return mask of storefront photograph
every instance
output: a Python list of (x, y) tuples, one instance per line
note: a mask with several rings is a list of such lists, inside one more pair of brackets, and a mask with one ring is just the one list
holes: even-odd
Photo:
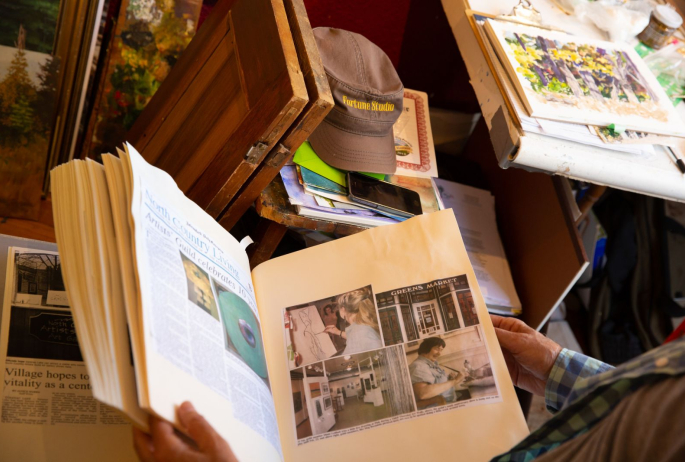
[(479, 324), (472, 295), (465, 275), (432, 281), (422, 284), (397, 289), (377, 294), (376, 298), (383, 337), (386, 346), (402, 343), (406, 343)]

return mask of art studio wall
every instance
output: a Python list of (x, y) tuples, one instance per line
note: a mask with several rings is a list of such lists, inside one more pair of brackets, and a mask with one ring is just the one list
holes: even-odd
[(348, 376), (337, 379), (331, 380), (330, 385), (332, 390), (337, 390), (339, 387), (341, 390), (341, 394), (344, 387), (345, 391), (345, 397), (349, 399), (355, 397), (360, 389), (360, 381), (359, 376), (360, 375), (356, 374), (352, 376)]
[(313, 435), (321, 434), (330, 430), (336, 424), (335, 415), (332, 405), (326, 409), (325, 402), (326, 398), (330, 399), (330, 394), (324, 392), (324, 385), (328, 385), (328, 379), (323, 377), (308, 377), (304, 379), (306, 398), (311, 427)]

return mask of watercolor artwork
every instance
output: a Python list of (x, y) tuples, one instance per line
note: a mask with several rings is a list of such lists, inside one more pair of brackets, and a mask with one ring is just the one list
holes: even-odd
[(91, 116), (84, 149), (86, 157), (97, 159), (104, 153), (113, 152), (126, 141), (127, 133), (167, 76), (195, 34), (202, 4), (202, 0), (122, 0), (116, 29), (109, 45), (109, 51)]
[(630, 129), (653, 133), (685, 137), (685, 127), (657, 80), (634, 50), (627, 45), (593, 40), (525, 26), (488, 20), (485, 25), (491, 41), (532, 117), (601, 126), (616, 124)]

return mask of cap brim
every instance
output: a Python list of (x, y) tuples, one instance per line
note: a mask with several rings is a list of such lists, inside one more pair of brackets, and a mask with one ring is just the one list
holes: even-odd
[(310, 144), (316, 153), (323, 161), (332, 166), (343, 170), (387, 174), (394, 174), (396, 170), (396, 157), (394, 143), (394, 138), (392, 130), (385, 136), (367, 136), (351, 133), (338, 129), (324, 120), (309, 137)]

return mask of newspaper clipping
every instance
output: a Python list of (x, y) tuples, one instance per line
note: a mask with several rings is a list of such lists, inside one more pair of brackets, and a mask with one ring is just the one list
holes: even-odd
[(60, 258), (56, 252), (40, 251), (13, 248), (8, 262), (5, 301), (2, 314), (1, 357), (4, 367), (1, 422), (5, 424), (60, 425), (82, 424), (99, 425), (129, 425), (117, 412), (96, 401), (91, 395), (89, 377), (80, 352), (60, 269)]
[(154, 269), (151, 273), (164, 269), (163, 273), (153, 274), (153, 290), (150, 323), (156, 351), (170, 362), (228, 400), (231, 404), (235, 417), (268, 440), (280, 451), (280, 444), (258, 313), (250, 274), (243, 271), (230, 254), (197, 227), (189, 216), (185, 216), (143, 184), (141, 214), (145, 237), (144, 247), (146, 254), (139, 257), (148, 259), (148, 268)]

